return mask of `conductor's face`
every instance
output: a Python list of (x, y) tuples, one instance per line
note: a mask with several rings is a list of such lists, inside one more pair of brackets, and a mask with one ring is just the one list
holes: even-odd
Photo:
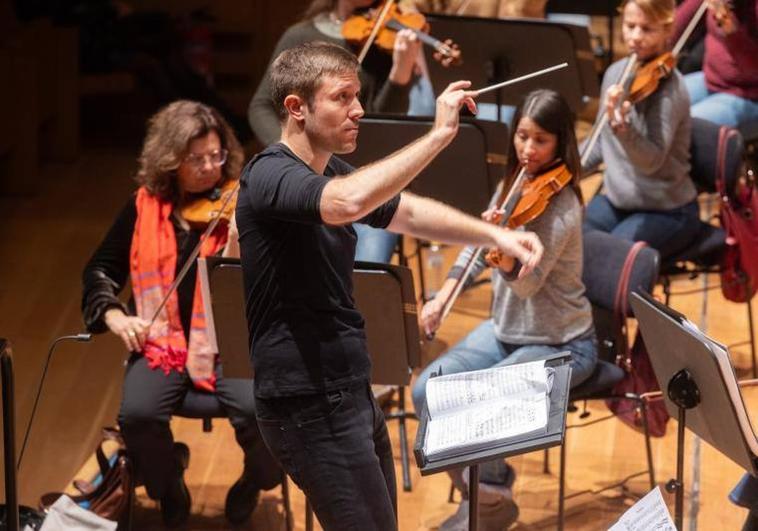
[(364, 112), (359, 100), (360, 82), (356, 73), (350, 73), (341, 75), (325, 76), (313, 99), (312, 105), (306, 105), (304, 126), (306, 134), (313, 146), (327, 152), (338, 154), (350, 153), (356, 149), (358, 132), (358, 123)]

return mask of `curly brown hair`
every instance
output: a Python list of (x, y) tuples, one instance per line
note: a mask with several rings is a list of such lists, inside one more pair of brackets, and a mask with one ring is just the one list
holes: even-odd
[(149, 192), (163, 199), (177, 202), (179, 198), (179, 191), (177, 183), (177, 170), (188, 153), (189, 145), (193, 140), (204, 137), (214, 130), (219, 137), (222, 148), (228, 151), (227, 161), (222, 168), (221, 186), (230, 179), (238, 179), (244, 159), (243, 150), (232, 129), (222, 116), (214, 108), (198, 102), (186, 100), (178, 100), (164, 107), (149, 119), (147, 132), (139, 159), (139, 167), (136, 177), (138, 183), (145, 186)]

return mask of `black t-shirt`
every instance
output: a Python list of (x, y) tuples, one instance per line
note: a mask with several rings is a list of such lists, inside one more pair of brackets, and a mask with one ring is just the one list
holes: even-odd
[[(335, 156), (331, 158), (323, 175), (317, 174), (283, 144), (274, 144), (250, 161), (243, 171), (236, 212), (245, 290), (245, 302), (253, 364), (255, 368), (255, 394), (261, 398), (315, 393), (332, 390), (370, 377), (370, 366), (362, 317), (355, 307), (352, 282), (356, 237), (352, 225), (330, 226), (322, 221), (319, 208), (322, 190), (332, 176), (349, 174), (354, 168)], [(360, 221), (382, 229), (390, 223), (400, 202), (398, 195)]]

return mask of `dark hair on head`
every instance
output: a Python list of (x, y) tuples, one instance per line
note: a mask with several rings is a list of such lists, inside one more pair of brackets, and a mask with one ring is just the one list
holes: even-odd
[(354, 54), (338, 45), (320, 41), (314, 41), (301, 44), (280, 53), (273, 62), (270, 69), (270, 79), (271, 95), (274, 106), (281, 120), (285, 120), (287, 116), (287, 111), (284, 105), (285, 98), (289, 95), (296, 95), (304, 99), (311, 109), (315, 95), (322, 81), (325, 76), (355, 73), (359, 70), (359, 64)]
[(190, 143), (194, 140), (204, 137), (214, 130), (219, 137), (221, 146), (228, 151), (227, 162), (222, 166), (220, 186), (228, 180), (238, 179), (244, 157), (244, 153), (231, 127), (215, 109), (202, 103), (185, 100), (179, 100), (165, 106), (149, 119), (147, 132), (139, 159), (139, 167), (136, 177), (137, 182), (145, 186), (149, 192), (165, 200), (178, 201), (179, 191), (176, 177), (177, 170), (188, 153)]
[(529, 118), (546, 131), (557, 136), (556, 157), (560, 159), (567, 167), (572, 176), (571, 185), (581, 202), (581, 193), (578, 186), (578, 181), (581, 174), (581, 165), (574, 128), (574, 115), (564, 98), (557, 91), (546, 89), (538, 89), (527, 94), (516, 109), (509, 132), (508, 154), (506, 166), (506, 189), (508, 189), (515, 178), (519, 164), (518, 156), (515, 152), (514, 140), (521, 118)]

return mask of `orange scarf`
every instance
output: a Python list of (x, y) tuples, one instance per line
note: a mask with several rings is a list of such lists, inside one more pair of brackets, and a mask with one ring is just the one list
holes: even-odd
[[(141, 186), (136, 197), (137, 218), (134, 230), (130, 254), (130, 273), (137, 314), (148, 321), (154, 315), (175, 277), (177, 256), (177, 247), (174, 227), (170, 218), (173, 208), (172, 204), (153, 195)], [(172, 368), (181, 373), (186, 368), (195, 388), (211, 392), (215, 391), (215, 378), (214, 367), (217, 356), (209, 344), (206, 322), (199, 280), (196, 278), (188, 347), (181, 323), (177, 292), (173, 292), (150, 328), (143, 352), (151, 369), (159, 367), (168, 375)], [(227, 238), (227, 226), (220, 224), (203, 242), (200, 251), (200, 257), (216, 254), (225, 245)]]

